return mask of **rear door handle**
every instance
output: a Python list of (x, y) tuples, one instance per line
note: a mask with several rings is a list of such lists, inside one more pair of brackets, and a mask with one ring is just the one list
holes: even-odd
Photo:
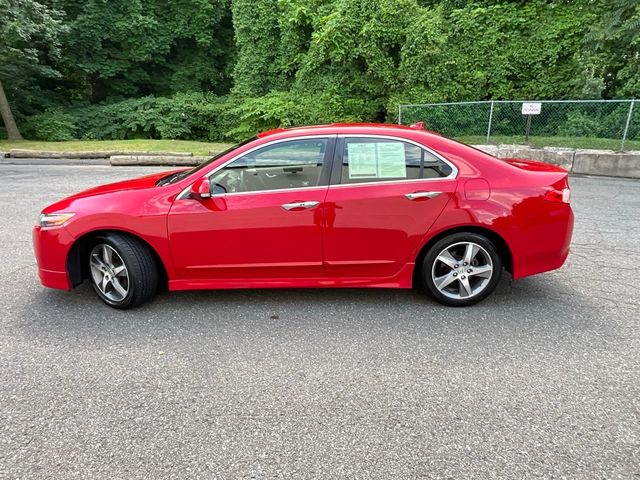
[(304, 201), (302, 202), (296, 202), (284, 204), (283, 203), (282, 208), (288, 211), (295, 210), (309, 209), (314, 207), (318, 205), (320, 201)]
[(419, 192), (415, 192), (406, 194), (405, 196), (408, 200), (429, 199), (439, 196), (443, 192), (433, 191), (421, 191)]

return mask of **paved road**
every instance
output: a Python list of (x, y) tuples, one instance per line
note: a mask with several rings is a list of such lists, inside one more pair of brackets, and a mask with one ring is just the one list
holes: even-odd
[(45, 289), (37, 283), (29, 230), (40, 208), (55, 199), (91, 185), (145, 173), (154, 169), (5, 165), (1, 167), (0, 272), (0, 478), (216, 478), (224, 479), (317, 478), (323, 479), (488, 478), (637, 478), (640, 474), (640, 292), (637, 272), (640, 255), (640, 182), (600, 178), (574, 178), (572, 182), (577, 220), (573, 253), (563, 270), (514, 282), (503, 280), (496, 294), (477, 307), (463, 309), (444, 308), (413, 291), (343, 290), (231, 291), (164, 294), (147, 306), (131, 312), (117, 312), (99, 303), (88, 287), (69, 294)]

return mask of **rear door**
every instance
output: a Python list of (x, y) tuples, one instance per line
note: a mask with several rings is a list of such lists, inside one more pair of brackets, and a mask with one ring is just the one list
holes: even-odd
[(325, 227), (323, 231), (323, 255), (326, 275), (334, 277), (387, 277), (395, 275), (407, 262), (411, 262), (419, 243), (455, 192), (457, 171), (454, 166), (439, 156), (416, 143), (394, 137), (372, 136), (341, 136), (338, 140), (330, 184), (325, 203)]

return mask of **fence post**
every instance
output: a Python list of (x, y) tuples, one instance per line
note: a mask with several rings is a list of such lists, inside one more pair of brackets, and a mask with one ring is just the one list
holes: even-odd
[(487, 132), (486, 137), (486, 143), (489, 144), (489, 141), (491, 132), (492, 120), (494, 104), (494, 103), (493, 99), (490, 104), (490, 110), (489, 115)]
[(626, 139), (628, 134), (628, 130), (630, 125), (631, 120), (634, 106), (635, 99), (631, 99), (630, 106), (624, 130), (620, 148), (620, 151), (624, 151), (624, 147)]
[(398, 109), (398, 124), (401, 125), (402, 125), (402, 104), (399, 104)]

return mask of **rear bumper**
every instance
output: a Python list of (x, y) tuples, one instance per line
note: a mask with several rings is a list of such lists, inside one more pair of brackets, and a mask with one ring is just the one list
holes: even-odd
[(32, 235), (34, 251), (38, 267), (40, 281), (45, 287), (67, 290), (71, 290), (71, 284), (69, 280), (66, 265), (67, 254), (74, 240), (64, 227), (59, 227), (43, 228), (39, 226), (34, 226)]
[(574, 215), (570, 206), (564, 204), (555, 206), (551, 203), (551, 211), (547, 211), (546, 222), (535, 223), (535, 227), (529, 229), (521, 240), (519, 252), (514, 252), (514, 267), (513, 278), (517, 279), (560, 268), (565, 262), (569, 254), (574, 224)]

